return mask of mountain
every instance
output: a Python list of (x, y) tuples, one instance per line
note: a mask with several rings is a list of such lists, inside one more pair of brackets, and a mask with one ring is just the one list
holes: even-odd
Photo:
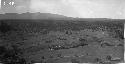
[(45, 13), (25, 13), (21, 14), (13, 13), (8, 13), (4, 14), (0, 14), (0, 19), (49, 19), (47, 20), (51, 19), (55, 20), (54, 19), (58, 20), (62, 19), (60, 20), (63, 20), (66, 19), (64, 20), (68, 19), (72, 19), (74, 18), (64, 16), (62, 15), (55, 14)]
[(107, 22), (112, 21), (120, 21), (124, 22), (125, 20), (125, 19), (117, 19), (103, 18), (79, 18), (69, 17), (61, 15), (48, 13), (38, 13), (40, 12), (36, 13), (27, 13), (29, 12), (21, 14), (13, 13), (0, 14), (0, 20), (10, 20), (10, 19), (14, 20), (18, 19), (21, 20), (25, 19), (32, 20), (67, 20), (80, 21), (91, 21), (89, 22), (96, 21), (109, 21)]

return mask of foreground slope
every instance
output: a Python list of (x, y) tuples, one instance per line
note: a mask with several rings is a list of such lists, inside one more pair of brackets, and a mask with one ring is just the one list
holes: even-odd
[(59, 63), (57, 62), (65, 63), (69, 62), (76, 63), (113, 63), (122, 62), (124, 58), (123, 53), (124, 55), (124, 24), (122, 19), (122, 21), (118, 20), (119, 21), (108, 20), (104, 20), (94, 21), (90, 22), (90, 20), (88, 21), (81, 19), (83, 20), (52, 20), (48, 19), (40, 20), (30, 19), (21, 20), (15, 19), (17, 20), (0, 20), (0, 61), (6, 63), (13, 63), (24, 64), (40, 62), (43, 63)]

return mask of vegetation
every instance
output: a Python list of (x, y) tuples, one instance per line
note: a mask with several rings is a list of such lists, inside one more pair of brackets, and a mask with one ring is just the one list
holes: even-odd
[(6, 46), (0, 46), (0, 59), (1, 63), (10, 64), (25, 64), (26, 62), (26, 61), (22, 56), (21, 58), (21, 53), (19, 49), (15, 47), (12, 48), (14, 49), (7, 49)]
[[(2, 44), (0, 47), (0, 61), (1, 61), (8, 64), (24, 64), (34, 62), (46, 62), (50, 60), (52, 60), (49, 62), (55, 62), (61, 60), (66, 61), (66, 59), (69, 60), (74, 63), (81, 62), (105, 62), (105, 60), (111, 61), (111, 58), (115, 57), (116, 55), (112, 53), (119, 51), (120, 51), (119, 54), (122, 55), (122, 49), (124, 49), (123, 36), (124, 38), (124, 24), (121, 22), (116, 22), (118, 21), (112, 22), (98, 21), (98, 22), (78, 21), (69, 21), (61, 20), (57, 21), (45, 20), (22, 20), (24, 21), (16, 20), (7, 20), (5, 21), (0, 21), (1, 22), (0, 27), (0, 37), (1, 39), (0, 44)], [(91, 61), (83, 61), (82, 58), (85, 60), (86, 59)], [(114, 48), (119, 49), (121, 50), (114, 50)], [(106, 50), (104, 51), (101, 50)], [(73, 59), (70, 58), (75, 58)]]

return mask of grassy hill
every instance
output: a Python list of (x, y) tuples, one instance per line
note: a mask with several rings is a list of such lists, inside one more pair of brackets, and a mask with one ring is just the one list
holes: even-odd
[(59, 20), (53, 19), (55, 20), (43, 19), (39, 20), (31, 19), (24, 20), (19, 19), (11, 20), (7, 20), (3, 19), (5, 20), (0, 20), (0, 59), (1, 62), (10, 63), (16, 63), (20, 64), (42, 62), (52, 62), (50, 63), (57, 62), (67, 62), (80, 63), (89, 62), (95, 63), (100, 62), (105, 63), (109, 61), (112, 63), (120, 62), (123, 61), (124, 55), (123, 57), (124, 51), (124, 25), (123, 20), (114, 21), (108, 20), (104, 21), (106, 20), (92, 21), (92, 22), (85, 20)]

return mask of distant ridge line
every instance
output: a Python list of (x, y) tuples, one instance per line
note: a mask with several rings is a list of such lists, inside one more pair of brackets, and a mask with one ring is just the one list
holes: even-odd
[(24, 13), (20, 14), (16, 13), (8, 13), (4, 14), (0, 14), (0, 20), (14, 20), (18, 19), (16, 20), (20, 19), (24, 20), (22, 19), (26, 20), (24, 19), (35, 20), (80, 20), (78, 21), (85, 20), (85, 21), (92, 20), (97, 20), (95, 21), (104, 20), (125, 20), (125, 19), (118, 19), (104, 18), (82, 18), (74, 17), (76, 18), (72, 17), (68, 17), (63, 15), (56, 14), (46, 13)]

